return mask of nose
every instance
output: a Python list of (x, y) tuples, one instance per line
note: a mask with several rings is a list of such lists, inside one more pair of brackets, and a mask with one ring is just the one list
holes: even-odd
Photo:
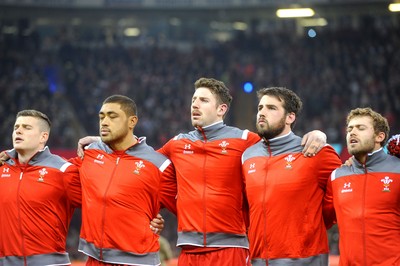
[(193, 100), (191, 105), (192, 109), (198, 109), (199, 108), (198, 104), (198, 100), (194, 99), (196, 100)]
[(265, 117), (265, 115), (263, 111), (265, 109), (262, 108), (258, 110), (257, 115), (259, 117)]
[(349, 129), (347, 133), (349, 136), (355, 136), (356, 134), (356, 128), (355, 127), (350, 129)]
[(22, 127), (18, 127), (14, 129), (14, 132), (17, 134), (21, 134), (22, 133), (21, 128)]
[(101, 119), (100, 120), (100, 125), (104, 126), (107, 125), (108, 125), (109, 120), (107, 119), (109, 118), (105, 117)]

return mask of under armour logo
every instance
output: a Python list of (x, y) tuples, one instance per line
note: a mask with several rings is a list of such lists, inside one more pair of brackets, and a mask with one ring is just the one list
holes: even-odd
[(3, 168), (3, 173), (8, 173), (10, 169), (11, 168)]
[(349, 183), (344, 183), (343, 189), (344, 188), (350, 188), (351, 184), (351, 182), (347, 182)]
[(104, 157), (104, 155), (100, 154), (98, 154), (96, 158), (102, 160)]
[(191, 149), (191, 144), (185, 144), (184, 149)]

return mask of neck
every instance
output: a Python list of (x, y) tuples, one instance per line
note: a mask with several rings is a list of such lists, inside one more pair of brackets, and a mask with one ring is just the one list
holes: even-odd
[(122, 151), (126, 150), (136, 144), (138, 141), (134, 135), (133, 134), (129, 134), (123, 141), (112, 143), (109, 144), (110, 148), (115, 151)]
[(362, 164), (365, 164), (367, 159), (368, 154), (357, 154), (359, 155), (354, 155), (354, 156), (357, 160), (358, 161)]
[(19, 163), (24, 164), (28, 163), (31, 158), (39, 151), (44, 149), (44, 147), (39, 148), (34, 150), (16, 150), (18, 158)]
[(373, 150), (367, 153), (355, 154), (354, 156), (360, 163), (365, 164), (367, 160), (369, 154), (371, 154), (381, 149), (383, 147), (379, 146), (375, 146)]
[(205, 129), (209, 127), (213, 126), (219, 123), (222, 123), (223, 122), (222, 118), (221, 120), (219, 120), (215, 122), (208, 125), (202, 126), (196, 126), (197, 129), (203, 129), (201, 128)]

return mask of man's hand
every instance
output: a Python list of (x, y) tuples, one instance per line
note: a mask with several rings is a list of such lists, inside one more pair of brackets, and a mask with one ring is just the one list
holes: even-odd
[(4, 164), (6, 160), (7, 161), (10, 157), (5, 153), (7, 152), (3, 151), (0, 153), (0, 166)]
[(101, 140), (100, 137), (94, 136), (86, 136), (86, 137), (79, 139), (78, 143), (77, 152), (78, 156), (81, 158), (83, 158), (84, 154), (84, 148), (88, 145), (94, 142), (97, 142)]
[(310, 132), (309, 132), (303, 136), (301, 144), (304, 148), (302, 152), (303, 153), (305, 157), (310, 157), (314, 156), (326, 145), (327, 141), (327, 137), (325, 133), (319, 130), (314, 130)]
[(347, 166), (351, 166), (353, 163), (354, 157), (352, 157), (354, 156), (350, 157), (345, 161), (343, 165)]
[(154, 233), (160, 235), (160, 234), (164, 227), (164, 220), (161, 214), (157, 214), (157, 217), (153, 219), (150, 223), (150, 228), (153, 232)]

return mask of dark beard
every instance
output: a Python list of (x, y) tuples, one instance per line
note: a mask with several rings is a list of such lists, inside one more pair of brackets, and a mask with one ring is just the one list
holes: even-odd
[(260, 137), (266, 140), (272, 139), (274, 138), (283, 132), (285, 128), (285, 121), (286, 120), (282, 119), (279, 124), (275, 127), (270, 127), (268, 123), (268, 127), (264, 129), (259, 128), (257, 124), (257, 132)]
[(271, 129), (260, 132), (260, 130), (258, 131), (258, 135), (262, 138), (266, 140), (272, 139), (279, 135), (283, 130), (283, 128), (273, 128), (275, 129)]

